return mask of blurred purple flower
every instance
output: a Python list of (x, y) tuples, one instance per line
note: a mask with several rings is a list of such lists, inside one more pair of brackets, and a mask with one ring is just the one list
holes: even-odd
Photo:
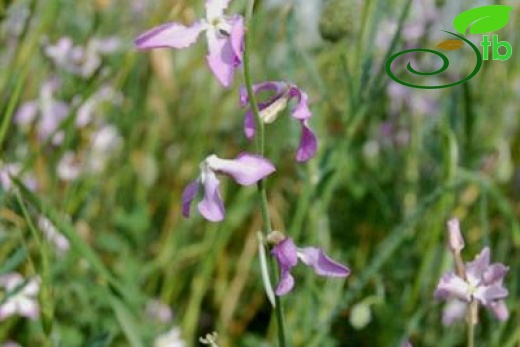
[(186, 347), (186, 342), (182, 338), (181, 331), (179, 327), (173, 327), (171, 330), (159, 336), (155, 339), (153, 347)]
[(331, 277), (347, 277), (351, 272), (349, 268), (331, 259), (322, 249), (313, 247), (297, 248), (291, 238), (287, 237), (273, 247), (271, 253), (276, 259), (280, 268), (281, 278), (275, 290), (276, 295), (281, 296), (290, 292), (294, 285), (294, 279), (291, 273), (292, 268), (296, 266), (299, 258), (305, 265), (312, 267), (315, 273), (320, 276)]
[(63, 253), (67, 251), (70, 247), (68, 239), (61, 234), (50, 220), (43, 216), (38, 216), (38, 226), (43, 233), (47, 240), (52, 243), (59, 252)]
[(215, 155), (208, 156), (200, 165), (200, 176), (186, 187), (182, 195), (183, 213), (184, 217), (189, 217), (191, 203), (196, 197), (201, 186), (204, 192), (204, 196), (202, 200), (198, 205), (198, 209), (204, 218), (210, 221), (217, 222), (223, 220), (225, 213), (224, 206), (218, 188), (220, 183), (215, 173), (222, 173), (228, 175), (239, 184), (246, 186), (251, 185), (266, 177), (275, 171), (275, 168), (271, 162), (264, 158), (256, 155), (246, 153), (242, 153), (236, 159), (228, 160), (219, 158)]
[(147, 316), (153, 319), (162, 323), (168, 323), (173, 319), (173, 314), (171, 308), (166, 304), (158, 300), (154, 299), (147, 302), (146, 311)]
[(206, 0), (206, 19), (200, 19), (188, 27), (176, 22), (164, 24), (154, 28), (142, 34), (135, 39), (135, 45), (141, 50), (146, 49), (167, 47), (179, 49), (185, 48), (196, 42), (199, 35), (205, 30), (208, 44), (208, 51), (207, 62), (213, 73), (221, 84), (225, 87), (229, 87), (233, 80), (234, 70), (242, 63), (244, 30), (244, 21), (242, 16), (238, 15), (228, 16), (224, 16), (223, 12), (228, 6), (230, 0)]
[(408, 341), (410, 340), (406, 340), (402, 342), (401, 347), (413, 347), (413, 345)]
[(63, 140), (64, 135), (62, 131), (57, 131), (62, 121), (66, 118), (69, 113), (69, 106), (64, 102), (55, 99), (53, 95), (60, 85), (60, 81), (52, 79), (45, 82), (40, 89), (39, 99), (26, 102), (19, 107), (14, 117), (14, 122), (21, 126), (27, 126), (36, 122), (36, 127), (39, 139), (43, 142), (52, 136), (52, 144), (59, 145)]
[(18, 163), (5, 163), (0, 162), (0, 185), (3, 191), (7, 192), (11, 190), (13, 183), (10, 176), (20, 179), (30, 190), (35, 190), (37, 186), (36, 180), (31, 174), (27, 174), (22, 172), (22, 166)]
[[(275, 94), (265, 102), (259, 102), (260, 117), (264, 123), (269, 124), (275, 121), (280, 112), (286, 108), (290, 100), (295, 99), (297, 103), (291, 110), (291, 116), (300, 122), (302, 130), (299, 147), (296, 154), (296, 161), (303, 162), (310, 160), (315, 154), (317, 150), (317, 139), (307, 123), (312, 114), (308, 106), (308, 95), (296, 86), (286, 82), (278, 82), (268, 81), (253, 86), (253, 91), (255, 95), (263, 91), (271, 91)], [(245, 115), (244, 122), (244, 131), (247, 138), (251, 139), (255, 133), (255, 123), (254, 116), (251, 110), (248, 110)], [(242, 87), (240, 91), (240, 103), (243, 108), (249, 104), (249, 98), (246, 88)]]
[(0, 287), (4, 289), (6, 293), (6, 299), (0, 306), (0, 321), (17, 314), (30, 319), (36, 319), (39, 315), (39, 308), (37, 298), (39, 290), (39, 279), (35, 278), (25, 281), (21, 275), (17, 273), (12, 273), (0, 276)]
[(59, 178), (64, 181), (74, 181), (82, 174), (84, 170), (84, 166), (83, 162), (80, 157), (75, 154), (75, 153), (71, 151), (66, 151), (63, 155), (58, 164), (56, 168), (56, 171)]
[(457, 300), (465, 304), (475, 300), (491, 311), (499, 320), (506, 320), (508, 317), (508, 311), (503, 300), (507, 297), (508, 293), (507, 289), (503, 287), (503, 280), (509, 269), (509, 268), (500, 263), (496, 263), (490, 264), (490, 250), (486, 247), (478, 254), (473, 262), (466, 263), (465, 271), (466, 275), (465, 279), (452, 272), (445, 273), (440, 280), (435, 293), (435, 298), (440, 299), (447, 300), (451, 303), (447, 306), (443, 319), (444, 324), (449, 324), (458, 318), (462, 317), (466, 310), (450, 301)]

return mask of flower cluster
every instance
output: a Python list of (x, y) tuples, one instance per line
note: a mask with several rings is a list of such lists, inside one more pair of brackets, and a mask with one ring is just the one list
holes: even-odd
[(10, 273), (12, 274), (0, 275), (0, 287), (5, 291), (6, 295), (0, 306), (0, 321), (6, 319), (11, 316), (16, 315), (22, 316), (31, 319), (36, 319), (39, 315), (39, 307), (37, 299), (40, 286), (39, 279), (33, 278), (34, 279), (25, 280), (19, 273)]
[[(157, 48), (165, 48), (183, 49), (195, 43), (202, 32), (206, 33), (208, 47), (207, 64), (219, 83), (225, 87), (231, 87), (235, 70), (242, 64), (245, 45), (244, 41), (245, 35), (244, 18), (240, 15), (224, 15), (231, 0), (206, 0), (206, 16), (189, 25), (173, 22), (157, 26), (138, 36), (135, 40), (136, 47), (141, 50)], [(220, 184), (217, 174), (227, 175), (240, 185), (247, 186), (255, 184), (275, 172), (275, 166), (267, 159), (257, 154), (243, 153), (234, 159), (223, 159), (214, 154), (209, 156), (200, 163), (200, 175), (184, 189), (182, 196), (182, 214), (186, 217), (190, 217), (190, 209), (192, 202), (200, 196), (197, 206), (199, 213), (206, 219), (213, 222), (223, 221), (225, 214), (225, 207), (219, 191)], [(258, 103), (259, 112), (257, 121), (267, 125), (273, 123), (284, 110), (289, 107), (291, 116), (301, 124), (301, 134), (299, 144), (295, 157), (297, 162), (307, 162), (317, 153), (317, 138), (309, 126), (309, 120), (312, 116), (308, 103), (308, 95), (294, 84), (283, 81), (266, 81), (252, 86), (254, 97), (263, 92), (273, 93), (271, 97)], [(292, 290), (295, 281), (290, 271), (297, 265), (298, 259), (312, 268), (317, 275), (331, 277), (346, 277), (351, 273), (347, 267), (334, 261), (320, 249), (312, 247), (298, 248), (288, 236), (276, 242), (271, 253), (278, 263), (281, 273), (281, 279), (276, 289), (276, 295), (284, 295)], [(251, 109), (247, 109), (244, 118), (244, 135), (249, 139), (253, 138), (257, 130), (255, 116)], [(246, 87), (241, 87), (239, 94), (240, 106), (249, 108), (251, 100)]]
[(470, 262), (464, 264), (460, 258), (460, 252), (464, 247), (464, 243), (460, 229), (458, 220), (453, 219), (448, 222), (449, 242), (449, 247), (453, 254), (456, 266), (456, 272), (451, 271), (444, 274), (441, 278), (437, 286), (435, 293), (437, 299), (447, 300), (448, 302), (443, 315), (443, 323), (447, 325), (462, 317), (466, 314), (468, 304), (472, 302), (476, 302), (491, 311), (498, 320), (506, 320), (509, 316), (507, 308), (504, 301), (508, 294), (507, 290), (503, 285), (504, 278), (508, 271), (508, 267), (500, 263), (494, 263), (490, 264), (490, 251), (487, 246), (475, 257), (474, 261)]

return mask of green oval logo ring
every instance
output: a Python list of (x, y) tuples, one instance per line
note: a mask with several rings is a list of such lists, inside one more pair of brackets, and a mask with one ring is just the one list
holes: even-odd
[(391, 63), (397, 58), (402, 55), (413, 52), (425, 52), (437, 55), (439, 57), (443, 60), (443, 64), (441, 68), (431, 72), (420, 72), (414, 69), (409, 62), (407, 65), (407, 70), (416, 75), (427, 76), (435, 75), (444, 72), (449, 66), (449, 60), (443, 53), (433, 50), (420, 48), (401, 51), (391, 56), (387, 61), (385, 67), (387, 74), (396, 82), (403, 85), (414, 88), (427, 89), (437, 89), (446, 88), (467, 82), (477, 74), (482, 66), (483, 60), (481, 53), (475, 45), (464, 37), (448, 31), (444, 31), (461, 39), (469, 45), (473, 50), (477, 58), (475, 67), (471, 73), (466, 78), (446, 85), (430, 86), (422, 86), (409, 83), (398, 78), (391, 70)]

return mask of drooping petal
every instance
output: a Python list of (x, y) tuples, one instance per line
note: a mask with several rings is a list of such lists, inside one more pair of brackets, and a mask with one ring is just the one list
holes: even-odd
[(310, 118), (312, 114), (308, 107), (308, 97), (306, 93), (302, 91), (297, 87), (293, 85), (289, 90), (289, 94), (290, 98), (295, 98), (298, 100), (297, 105), (293, 108), (292, 113), (293, 117), (300, 120), (304, 120)]
[(457, 321), (461, 319), (465, 316), (467, 308), (467, 303), (456, 299), (454, 300), (449, 300), (444, 307), (443, 311), (442, 322), (445, 326), (450, 325)]
[(482, 282), (484, 285), (488, 285), (495, 284), (501, 285), (505, 276), (509, 270), (509, 268), (500, 263), (495, 263), (486, 268), (483, 274), (482, 275)]
[(228, 160), (219, 158), (213, 155), (207, 158), (206, 160), (211, 170), (223, 173), (229, 175), (238, 183), (242, 185), (249, 185), (254, 184), (274, 172), (275, 168), (271, 162), (260, 156), (247, 153), (242, 153), (235, 159)]
[(333, 260), (327, 255), (321, 249), (313, 247), (308, 247), (304, 248), (298, 249), (298, 256), (302, 262), (308, 266), (312, 267), (314, 271), (317, 275), (328, 277), (347, 277), (351, 272), (349, 268)]
[(474, 261), (467, 263), (466, 267), (466, 271), (469, 283), (478, 283), (481, 279), (484, 273), (488, 267), (490, 263), (490, 250), (487, 246), (475, 257)]
[(502, 300), (491, 302), (487, 307), (495, 316), (498, 320), (503, 321), (507, 320), (509, 317), (509, 313), (504, 301)]
[(476, 291), (473, 294), (474, 297), (481, 302), (484, 306), (488, 306), (494, 301), (503, 299), (508, 296), (508, 291), (504, 287), (493, 285), (495, 286), (482, 286), (478, 287)]
[(291, 275), (289, 271), (282, 271), (280, 276), (280, 280), (278, 284), (275, 289), (275, 294), (279, 296), (282, 296), (290, 292), (294, 286), (294, 279), (292, 275)]
[(298, 261), (297, 248), (293, 242), (291, 238), (286, 238), (280, 242), (272, 248), (271, 253), (274, 256), (278, 263), (282, 273), (290, 271), (296, 265)]
[(250, 109), (249, 111), (247, 111), (244, 117), (244, 132), (247, 138), (250, 139), (254, 137), (256, 129), (256, 126), (253, 113)]
[(438, 299), (445, 299), (453, 297), (464, 301), (469, 302), (471, 297), (468, 285), (466, 282), (452, 272), (450, 272), (443, 275), (440, 280), (436, 289), (434, 296)]
[(188, 27), (178, 23), (168, 23), (153, 28), (137, 37), (134, 41), (137, 49), (143, 50), (147, 49), (169, 47), (178, 49), (185, 48), (196, 42), (199, 35), (202, 31), (206, 29), (206, 23), (199, 21)]
[(182, 213), (184, 217), (189, 218), (190, 214), (190, 207), (192, 202), (197, 195), (199, 190), (200, 183), (199, 179), (197, 179), (193, 181), (184, 189), (182, 196), (182, 204), (183, 206)]
[(210, 20), (218, 18), (223, 16), (224, 10), (228, 7), (230, 0), (206, 0), (205, 6), (206, 8), (206, 16), (208, 20)]
[(223, 35), (213, 29), (207, 31), (208, 48), (209, 52), (206, 58), (209, 66), (215, 76), (224, 87), (230, 87), (234, 76), (234, 71), (236, 67), (236, 56), (231, 42), (231, 38)]
[(198, 205), (198, 209), (202, 216), (208, 220), (214, 222), (218, 222), (224, 219), (225, 214), (225, 210), (219, 191), (219, 182), (217, 178), (213, 172), (209, 171), (205, 174), (204, 185), (204, 196), (202, 200)]
[(317, 150), (317, 139), (316, 137), (308, 125), (307, 121), (301, 121), (302, 129), (301, 137), (299, 147), (297, 151), (296, 158), (297, 162), (305, 162), (311, 159), (315, 154)]

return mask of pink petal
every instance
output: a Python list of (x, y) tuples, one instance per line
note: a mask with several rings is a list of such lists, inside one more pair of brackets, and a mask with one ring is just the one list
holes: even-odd
[(307, 121), (302, 121), (302, 130), (300, 142), (298, 150), (297, 149), (296, 160), (299, 162), (305, 162), (311, 159), (315, 154), (317, 150), (317, 138), (309, 127)]
[(236, 56), (232, 46), (230, 37), (225, 36), (214, 30), (208, 30), (207, 33), (208, 47), (209, 53), (207, 57), (207, 63), (215, 76), (224, 87), (229, 87), (233, 81), (235, 66), (236, 68)]
[(271, 253), (276, 259), (282, 272), (290, 271), (292, 267), (296, 266), (298, 261), (297, 247), (296, 247), (291, 238), (287, 237), (282, 241), (275, 245), (271, 251)]
[(475, 257), (475, 261), (467, 263), (466, 270), (467, 275), (469, 280), (476, 282), (480, 281), (484, 273), (488, 267), (490, 263), (490, 250), (487, 246)]
[(231, 45), (235, 55), (235, 68), (242, 63), (243, 54), (244, 48), (244, 34), (245, 36), (244, 20), (242, 16), (235, 16), (232, 21), (232, 27), (230, 35)]
[(448, 229), (449, 243), (449, 248), (453, 251), (458, 253), (459, 252), (464, 248), (464, 240), (462, 236), (462, 234), (460, 230), (459, 220), (456, 218), (452, 218), (454, 219), (450, 219), (447, 223)]
[(278, 284), (275, 289), (275, 294), (279, 296), (282, 296), (290, 292), (294, 286), (294, 279), (292, 275), (291, 275), (289, 271), (282, 271), (281, 273), (280, 280)]
[(247, 138), (250, 139), (254, 137), (255, 133), (256, 126), (254, 117), (253, 112), (250, 110), (246, 112), (244, 119), (244, 132)]
[(351, 272), (349, 268), (333, 260), (327, 255), (321, 249), (313, 247), (308, 247), (304, 248), (298, 249), (298, 255), (301, 261), (307, 265), (312, 267), (314, 271), (317, 275), (328, 277), (347, 277)]
[(458, 276), (451, 272), (450, 272), (443, 275), (440, 280), (437, 287), (434, 295), (438, 299), (445, 299), (453, 297), (464, 301), (469, 302), (470, 300), (470, 294), (468, 284)]
[(485, 306), (490, 305), (493, 301), (504, 299), (508, 294), (508, 290), (500, 286), (489, 286), (487, 287), (478, 287), (473, 296), (478, 300)]
[(217, 178), (213, 172), (209, 171), (206, 174), (204, 185), (204, 197), (198, 205), (198, 209), (202, 216), (208, 220), (214, 222), (218, 222), (224, 219), (225, 209), (218, 189), (219, 187), (219, 182)]
[(509, 270), (509, 268), (500, 263), (497, 263), (490, 265), (484, 272), (482, 276), (482, 281), (484, 285), (498, 284), (498, 285), (502, 284), (503, 280), (505, 276)]
[(205, 3), (206, 11), (206, 17), (209, 19), (214, 19), (220, 17), (224, 16), (223, 15), (224, 10), (228, 7), (230, 0), (206, 0), (206, 5)]
[(465, 316), (467, 308), (467, 303), (459, 300), (450, 300), (445, 304), (443, 311), (442, 322), (445, 326), (453, 324), (456, 321), (461, 319)]
[(190, 207), (193, 200), (197, 195), (199, 190), (200, 181), (199, 182), (199, 179), (192, 181), (184, 190), (182, 196), (182, 204), (183, 206), (182, 213), (184, 217), (189, 218), (190, 214)]
[(302, 120), (310, 118), (312, 114), (308, 107), (308, 97), (306, 93), (302, 91), (296, 86), (292, 86), (289, 92), (289, 96), (292, 98), (296, 98), (298, 101), (297, 105), (292, 109), (292, 115), (294, 118)]
[(275, 168), (271, 162), (260, 156), (246, 153), (242, 153), (235, 159), (229, 160), (221, 159), (215, 156), (210, 157), (207, 159), (209, 167), (214, 171), (220, 172), (229, 175), (238, 183), (242, 185), (252, 185), (274, 172)]
[(142, 50), (146, 49), (167, 47), (180, 49), (185, 48), (194, 43), (195, 43), (199, 35), (205, 28), (205, 24), (202, 22), (195, 22), (192, 26), (187, 27), (179, 23), (168, 23), (153, 28), (137, 37), (134, 42), (138, 49)]
[(22, 125), (26, 125), (31, 123), (35, 120), (37, 113), (38, 109), (38, 105), (37, 102), (33, 101), (28, 101), (30, 102), (26, 102), (19, 107), (15, 114), (14, 119), (15, 123)]
[(509, 313), (504, 301), (503, 300), (500, 300), (493, 302), (489, 305), (487, 307), (495, 316), (498, 320), (503, 321), (507, 320), (509, 317)]

